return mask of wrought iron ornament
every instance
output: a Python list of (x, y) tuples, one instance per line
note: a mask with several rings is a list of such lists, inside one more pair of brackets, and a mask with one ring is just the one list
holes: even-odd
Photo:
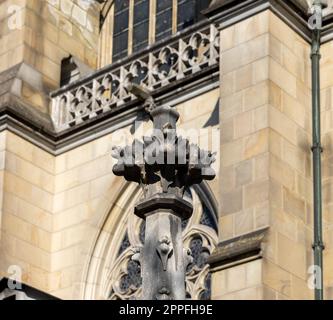
[(192, 263), (191, 252), (189, 248), (184, 249), (182, 239), (182, 220), (186, 220), (192, 215), (193, 207), (191, 203), (184, 198), (185, 190), (194, 184), (200, 183), (204, 180), (211, 180), (215, 178), (215, 173), (211, 166), (215, 159), (215, 155), (208, 151), (203, 151), (196, 145), (192, 144), (186, 139), (177, 136), (176, 125), (180, 114), (174, 109), (167, 106), (156, 107), (151, 99), (147, 109), (153, 122), (154, 128), (152, 135), (148, 137), (143, 137), (143, 142), (136, 140), (131, 145), (124, 147), (114, 147), (112, 155), (118, 161), (113, 170), (115, 175), (122, 176), (128, 181), (139, 183), (143, 191), (143, 199), (135, 206), (135, 214), (146, 221), (145, 240), (143, 247), (138, 249), (140, 253), (135, 255), (135, 260), (140, 262), (143, 281), (142, 286), (142, 297), (146, 300), (180, 300), (185, 299), (185, 275), (188, 265)]

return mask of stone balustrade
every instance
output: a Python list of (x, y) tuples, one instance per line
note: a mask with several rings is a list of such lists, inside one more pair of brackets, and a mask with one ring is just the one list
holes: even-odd
[(52, 100), (52, 118), (57, 131), (62, 131), (105, 113), (137, 99), (127, 89), (129, 84), (134, 83), (139, 84), (152, 91), (165, 87), (175, 81), (183, 79), (206, 68), (217, 64), (219, 59), (219, 39), (218, 32), (213, 25), (203, 25), (198, 29), (190, 33), (174, 37), (162, 47), (158, 45), (147, 53), (144, 53), (140, 56), (136, 55), (124, 60), (124, 63), (115, 63), (80, 80), (66, 86), (51, 94)]

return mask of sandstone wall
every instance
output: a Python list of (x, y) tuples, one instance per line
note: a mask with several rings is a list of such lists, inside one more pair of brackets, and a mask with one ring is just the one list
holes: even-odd
[(61, 63), (62, 59), (71, 55), (75, 56), (94, 70), (97, 65), (97, 55), (99, 28), (99, 13), (98, 6), (95, 1), (73, 0), (5, 0), (0, 3), (0, 73), (19, 63), (26, 63), (39, 74), (39, 86), (34, 86), (25, 81), (19, 94), (22, 99), (43, 112), (48, 112), (48, 93), (60, 86)]
[[(120, 203), (116, 202), (120, 195), (123, 179), (115, 177), (112, 172), (113, 164), (110, 153), (113, 145), (123, 145), (132, 141), (133, 132), (131, 127), (127, 127), (55, 157), (8, 131), (1, 133), (0, 148), (1, 152), (0, 163), (1, 167), (0, 182), (2, 205), (0, 243), (1, 275), (7, 275), (8, 266), (17, 265), (22, 269), (22, 280), (31, 286), (64, 299), (79, 299), (83, 297), (83, 290), (98, 285), (86, 277), (86, 269), (99, 259), (105, 259), (105, 256), (92, 256), (96, 251), (94, 247), (96, 237), (102, 231), (114, 234), (118, 228), (117, 219), (119, 211), (126, 207), (127, 202)], [(210, 124), (219, 100), (219, 90), (216, 89), (178, 105), (177, 108), (181, 114), (180, 129), (207, 128), (201, 134), (208, 137), (211, 145), (215, 146), (214, 151), (218, 151), (218, 143), (211, 144), (212, 129), (218, 129), (217, 119), (213, 119), (214, 125)], [(114, 222), (107, 226), (103, 225), (110, 213), (114, 216)], [(210, 185), (218, 199), (218, 185), (215, 181)], [(152, 126), (146, 121), (142, 125), (145, 133)], [(110, 211), (115, 203), (117, 210)], [(123, 141), (123, 134), (129, 140)]]
[[(244, 264), (214, 273), (213, 297), (217, 299), (257, 299), (312, 298), (312, 292), (307, 288), (308, 271), (312, 258), (311, 244), (312, 238), (311, 147), (311, 139), (310, 114), (311, 110), (309, 45), (273, 13), (266, 11), (226, 29), (221, 32), (221, 122), (221, 174), (219, 178), (221, 193), (220, 203), (221, 209), (220, 227), (221, 241), (269, 226), (269, 231), (263, 246), (263, 259), (248, 265)], [(230, 277), (221, 289), (219, 285), (227, 277), (226, 273), (234, 279), (235, 283), (230, 285)], [(246, 276), (249, 272), (257, 281), (249, 284)]]

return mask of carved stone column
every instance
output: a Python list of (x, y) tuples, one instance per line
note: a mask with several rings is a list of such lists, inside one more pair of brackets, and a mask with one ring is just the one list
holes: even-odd
[(138, 248), (138, 253), (132, 257), (140, 262), (143, 281), (143, 300), (178, 300), (185, 299), (185, 276), (187, 265), (192, 261), (190, 249), (183, 249), (181, 221), (191, 216), (193, 209), (192, 204), (183, 198), (185, 189), (194, 184), (199, 183), (204, 179), (212, 179), (216, 176), (211, 166), (215, 156), (209, 152), (200, 150), (196, 145), (190, 144), (188, 140), (178, 137), (176, 131), (176, 123), (180, 114), (174, 109), (166, 106), (156, 107), (150, 99), (149, 112), (154, 125), (154, 131), (151, 137), (143, 137), (143, 142), (135, 140), (132, 145), (124, 148), (114, 147), (113, 152), (113, 157), (118, 159), (118, 163), (114, 166), (113, 171), (117, 176), (124, 176), (126, 180), (139, 183), (142, 187), (144, 198), (135, 206), (135, 214), (146, 220), (145, 242), (143, 248)]

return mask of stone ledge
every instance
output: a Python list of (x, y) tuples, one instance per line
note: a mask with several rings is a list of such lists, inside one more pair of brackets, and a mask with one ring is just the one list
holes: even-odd
[[(308, 26), (308, 22), (309, 16), (306, 5), (305, 0), (213, 0), (210, 7), (202, 12), (213, 22), (218, 25), (220, 29), (224, 29), (260, 13), (261, 11), (270, 10), (283, 20), (287, 24), (307, 42), (311, 44), (311, 31)], [(333, 31), (332, 14), (323, 19), (322, 42), (324, 43), (333, 39)]]
[(277, 3), (282, 5), (284, 4), (288, 6), (294, 10), (296, 14), (304, 18), (308, 16), (308, 9), (307, 5), (306, 0), (213, 0), (209, 8), (203, 12), (207, 15), (211, 15), (219, 11), (225, 11), (232, 10), (236, 11), (243, 7), (249, 7), (250, 5), (254, 6), (258, 6), (265, 2)]
[[(39, 84), (38, 78), (38, 74), (30, 72), (31, 67), (21, 63), (1, 73), (0, 74), (0, 131), (8, 130), (18, 135), (22, 138), (30, 142), (53, 155), (59, 155), (83, 144), (115, 131), (126, 126), (131, 125), (136, 118), (144, 114), (143, 109), (143, 105), (138, 100), (134, 103), (130, 102), (120, 107), (105, 113), (78, 125), (61, 132), (57, 132), (54, 127), (50, 114), (42, 112), (25, 101), (18, 95), (22, 81), (26, 81), (29, 74), (33, 74), (33, 78), (30, 84), (37, 89)], [(159, 104), (168, 104), (172, 106), (194, 96), (218, 87), (219, 75), (219, 69), (217, 64), (213, 66), (186, 78), (181, 84), (177, 82), (172, 83), (169, 87), (156, 90), (157, 100)], [(22, 67), (25, 74), (26, 75), (22, 75)]]
[(249, 233), (230, 239), (220, 242), (213, 253), (208, 259), (208, 263), (212, 269), (221, 269), (225, 266), (232, 264), (236, 264), (238, 262), (252, 258), (254, 259), (260, 257), (261, 257), (261, 246), (264, 238), (269, 228), (268, 227), (260, 229), (253, 232)]
[(193, 210), (192, 204), (185, 200), (173, 194), (169, 195), (170, 194), (159, 193), (153, 197), (140, 202), (136, 205), (134, 213), (141, 218), (145, 219), (147, 215), (150, 215), (162, 209), (171, 211), (179, 216), (183, 219), (188, 219), (191, 217)]
[(0, 300), (4, 299), (23, 300), (61, 300), (51, 295), (39, 290), (22, 283), (19, 283), (15, 281), (15, 285), (22, 287), (19, 289), (15, 289), (13, 290), (8, 288), (8, 280), (7, 278), (4, 278), (0, 279)]
[(44, 113), (26, 102), (24, 97), (22, 97), (22, 86), (26, 83), (32, 88), (39, 92), (43, 92), (42, 81), (39, 73), (25, 63), (21, 63), (5, 71), (0, 74), (0, 113), (14, 114), (22, 119), (22, 122), (31, 122), (41, 131), (47, 130), (50, 134), (54, 129), (51, 118), (48, 113)]

